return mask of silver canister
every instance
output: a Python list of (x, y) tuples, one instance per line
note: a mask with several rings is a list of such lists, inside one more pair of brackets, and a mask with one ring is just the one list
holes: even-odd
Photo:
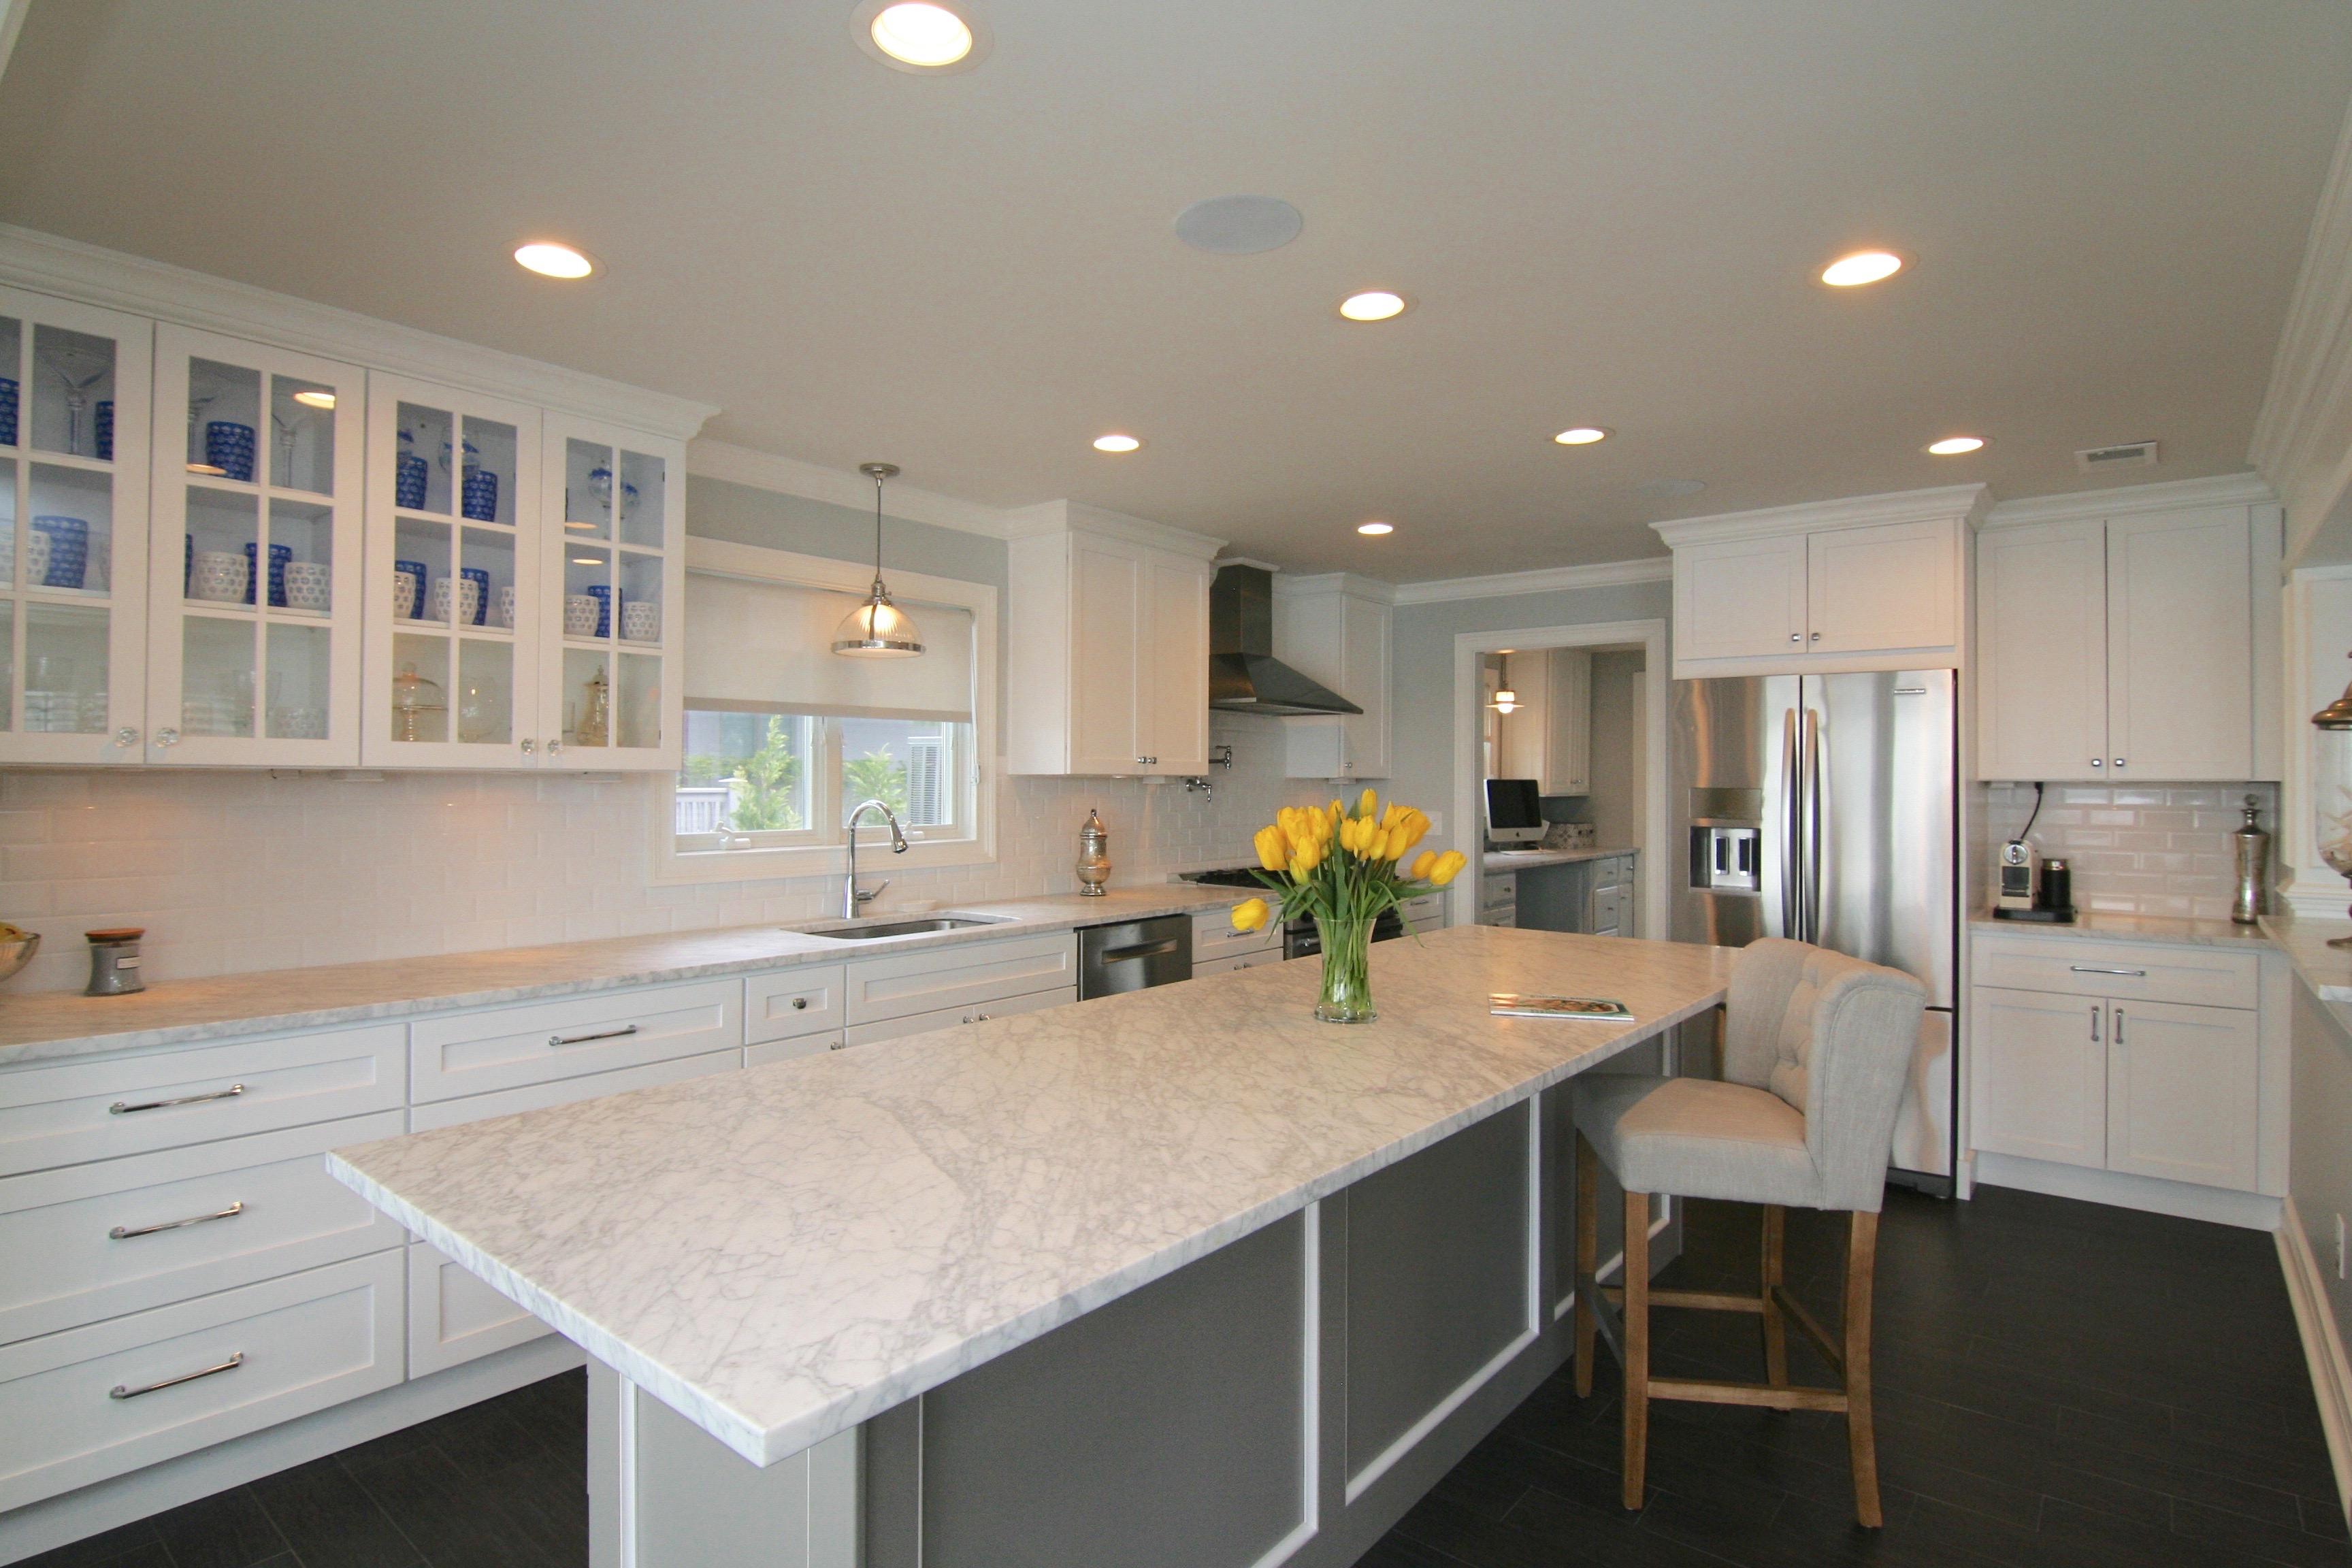
[(1112, 868), (1108, 852), (1108, 831), (1096, 810), (1090, 809), (1088, 817), (1079, 831), (1079, 852), (1076, 867), (1080, 896), (1105, 897)]
[(2242, 924), (2252, 924), (2265, 912), (2271, 835), (2258, 826), (2259, 797), (2250, 795), (2244, 797), (2243, 822), (2231, 835), (2235, 855), (2235, 889), (2232, 921)]
[(130, 994), (144, 989), (139, 942), (144, 934), (143, 928), (111, 928), (85, 932), (91, 950), (91, 975), (84, 994), (94, 996)]

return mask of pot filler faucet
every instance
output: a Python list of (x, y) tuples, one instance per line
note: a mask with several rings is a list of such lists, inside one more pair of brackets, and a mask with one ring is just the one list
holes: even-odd
[(904, 854), (909, 847), (898, 820), (887, 805), (878, 799), (868, 799), (857, 806), (851, 815), (846, 828), (848, 864), (844, 885), (842, 918), (855, 920), (860, 912), (861, 906), (876, 898), (887, 885), (887, 878), (871, 889), (861, 890), (857, 885), (856, 860), (856, 833), (859, 823), (868, 811), (878, 811), (888, 825), (894, 854)]

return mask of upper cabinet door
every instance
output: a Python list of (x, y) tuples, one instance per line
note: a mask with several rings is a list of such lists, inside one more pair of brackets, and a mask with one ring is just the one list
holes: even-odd
[(2252, 773), (2252, 731), (2253, 689), (2250, 526), (2247, 509), (2239, 505), (2114, 520), (2106, 524), (2107, 582), (2108, 775), (2111, 779), (2242, 781)]
[(1548, 655), (1548, 693), (1549, 709), (1546, 727), (1544, 792), (1550, 795), (1590, 795), (1590, 743), (1591, 700), (1591, 654), (1586, 649), (1554, 649)]
[[(530, 406), (381, 374), (370, 374), (367, 430), (361, 757), (367, 766), (487, 770), (537, 766), (545, 742), (557, 740), (575, 716), (541, 711), (538, 681), (542, 644), (560, 635), (562, 605), (544, 580), (551, 524), (541, 507), (541, 412)], [(585, 624), (593, 631), (612, 611), (591, 600)]]
[(2103, 780), (2106, 778), (2108, 635), (2105, 525), (2093, 521), (1986, 531), (1979, 539), (1978, 775), (1990, 780)]
[(86, 764), (139, 762), (145, 756), (144, 713), (153, 325), (145, 320), (11, 289), (0, 289), (0, 762)]
[(365, 379), (356, 367), (165, 324), (156, 330), (153, 540), (149, 576), (148, 759), (178, 764), (348, 766), (358, 763)]
[(1349, 595), (1341, 595), (1340, 667), (1337, 690), (1363, 710), (1362, 714), (1344, 716), (1341, 724), (1346, 744), (1348, 770), (1352, 777), (1381, 779), (1391, 776), (1391, 713), (1392, 615), (1388, 605)]
[(1805, 650), (1808, 539), (1802, 533), (1684, 546), (1675, 552), (1675, 660), (1783, 657)]
[(677, 659), (684, 532), (684, 444), (551, 415), (543, 426), (541, 500), (548, 515), (536, 543), (540, 560), (537, 728), (543, 767), (674, 772), (680, 759)]
[(1807, 585), (1809, 606), (1806, 650), (1812, 653), (1886, 652), (1913, 649), (1944, 651), (1958, 647), (1958, 550), (1955, 522), (1934, 520), (1818, 531), (1808, 535)]
[[(1142, 659), (1148, 614), (1145, 549), (1121, 540), (1074, 533), (1069, 536), (1069, 741), (1066, 772), (1078, 774), (1127, 774), (1148, 771)], [(1205, 645), (1202, 656), (1204, 680), (1206, 660)]]
[(1206, 561), (1154, 550), (1147, 552), (1142, 569), (1145, 596), (1145, 656), (1140, 662), (1141, 753), (1150, 759), (1144, 771), (1162, 774), (1200, 776), (1208, 771), (1208, 597), (1212, 569)]

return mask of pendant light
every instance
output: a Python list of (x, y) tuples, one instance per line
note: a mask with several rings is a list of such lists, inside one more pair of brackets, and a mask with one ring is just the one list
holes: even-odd
[(1507, 716), (1514, 712), (1518, 705), (1518, 700), (1515, 690), (1509, 687), (1507, 673), (1507, 652), (1498, 656), (1498, 679), (1501, 684), (1493, 695), (1491, 705), (1497, 713)]
[(831, 651), (845, 657), (880, 658), (912, 658), (926, 652), (915, 622), (892, 602), (881, 574), (883, 503), (882, 493), (885, 481), (901, 472), (896, 465), (879, 462), (861, 463), (859, 471), (873, 479), (876, 489), (876, 568), (868, 600), (851, 612), (839, 627)]

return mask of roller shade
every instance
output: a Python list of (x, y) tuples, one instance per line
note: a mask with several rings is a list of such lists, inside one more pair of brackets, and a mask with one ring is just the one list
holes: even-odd
[(915, 658), (875, 659), (840, 657), (829, 649), (839, 625), (866, 595), (690, 571), (686, 577), (685, 706), (698, 710), (771, 712), (970, 722), (973, 716), (973, 617), (968, 610), (902, 601), (919, 624), (927, 653)]

